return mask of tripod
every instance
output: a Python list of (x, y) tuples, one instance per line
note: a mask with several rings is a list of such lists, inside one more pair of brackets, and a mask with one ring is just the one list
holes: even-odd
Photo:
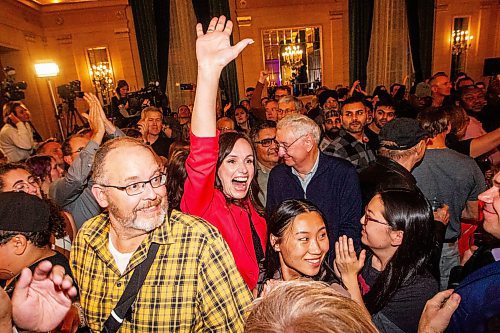
[[(64, 133), (66, 137), (78, 132), (82, 128), (84, 127), (85, 121), (83, 117), (80, 114), (75, 106), (75, 99), (66, 99), (62, 101), (64, 102), (57, 105), (57, 111), (56, 116), (59, 127), (64, 129), (63, 133)], [(64, 104), (68, 105), (67, 106), (66, 112), (64, 112)]]

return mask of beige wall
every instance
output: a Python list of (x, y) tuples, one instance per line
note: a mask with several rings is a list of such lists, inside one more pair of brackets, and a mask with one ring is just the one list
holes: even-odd
[(463, 1), (445, 0), (438, 0), (437, 4), (435, 20), (435, 33), (433, 59), (433, 73), (440, 71), (450, 72), (451, 66), (451, 34), (453, 26), (453, 21), (455, 17), (470, 17), (469, 30), (474, 37), (471, 48), (467, 53), (467, 57), (465, 70), (474, 80), (487, 80), (482, 77), (484, 58), (500, 57), (500, 2), (495, 0), (467, 0)]
[[(261, 35), (262, 30), (273, 28), (281, 28), (307, 26), (321, 26), (321, 39), (323, 70), (323, 84), (333, 88), (337, 84), (348, 84), (349, 76), (349, 43), (348, 16), (348, 0), (325, 1), (277, 0), (259, 0), (245, 1), (245, 7), (240, 0), (230, 0), (231, 11), (235, 26), (234, 40), (237, 41), (246, 38), (251, 38), (256, 42), (249, 46), (237, 60), (238, 79), (240, 96), (244, 96), (245, 87), (254, 86), (258, 78), (259, 71), (263, 69), (264, 63)], [(251, 16), (251, 25), (238, 27), (236, 17)]]
[[(60, 71), (59, 75), (52, 79), (54, 87), (79, 79), (82, 83), (82, 90), (93, 92), (86, 53), (86, 48), (106, 46), (109, 52), (114, 73), (115, 82), (120, 79), (126, 79), (134, 90), (143, 86), (140, 62), (138, 54), (131, 10), (126, 0), (102, 0), (102, 1), (40, 6), (32, 3), (25, 4), (12, 0), (1, 0), (0, 5), (0, 46), (7, 47), (13, 51), (0, 53), (2, 65), (15, 67), (17, 71), (16, 80), (22, 80), (28, 83), (25, 102), (32, 112), (34, 124), (44, 137), (55, 136), (57, 132), (53, 109), (46, 80), (35, 76), (34, 63), (49, 60), (54, 61), (59, 65)], [(79, 101), (76, 106), (82, 113), (87, 108)]]
[[(61, 71), (59, 76), (53, 79), (55, 87), (76, 79), (82, 80), (82, 89), (92, 91), (85, 49), (91, 47), (107, 46), (110, 54), (115, 80), (126, 79), (134, 90), (143, 87), (142, 75), (131, 10), (127, 0), (108, 0), (73, 2), (41, 5), (32, 0), (1, 0), (0, 5), (0, 60), (3, 66), (16, 67), (18, 80), (25, 80), (29, 86), (26, 92), (26, 103), (32, 112), (35, 124), (44, 137), (52, 136), (57, 133), (54, 113), (45, 79), (36, 78), (33, 67), (34, 63), (45, 60), (52, 60), (58, 63)], [(240, 94), (243, 95), (245, 87), (255, 85), (259, 72), (263, 67), (261, 31), (265, 29), (316, 25), (321, 27), (322, 60), (323, 64), (323, 84), (333, 87), (337, 84), (349, 84), (349, 45), (348, 0), (230, 0), (231, 15), (235, 24), (234, 35), (235, 42), (245, 38), (253, 38), (255, 43), (247, 48), (236, 61)], [(470, 32), (474, 37), (473, 45), (467, 56), (466, 70), (475, 80), (485, 80), (481, 77), (484, 58), (500, 56), (500, 3), (496, 0), (436, 0), (434, 52), (433, 50), (433, 72), (442, 71), (450, 72), (451, 56), (450, 37), (454, 16), (470, 16)], [(185, 73), (176, 70), (177, 57), (172, 57), (169, 90), (176, 89), (175, 83), (193, 82), (195, 73), (191, 71)], [(194, 62), (194, 50), (187, 50), (186, 45), (192, 45), (194, 40), (189, 33), (178, 38), (179, 45), (172, 43), (172, 50), (182, 50), (190, 56), (182, 58), (182, 68)], [(182, 102), (189, 102), (193, 96), (174, 91), (172, 96), (175, 101), (173, 107)], [(238, 26), (237, 17), (251, 16), (250, 26)], [(191, 21), (182, 14), (182, 20), (178, 19), (179, 24)], [(79, 110), (84, 111), (84, 105), (78, 104)], [(179, 8), (171, 13), (179, 14)]]

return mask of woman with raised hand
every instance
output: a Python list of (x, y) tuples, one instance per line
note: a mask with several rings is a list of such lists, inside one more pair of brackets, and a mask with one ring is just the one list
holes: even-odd
[(190, 152), (186, 162), (187, 177), (181, 202), (181, 208), (184, 212), (202, 217), (218, 229), (228, 244), (240, 273), (251, 290), (256, 287), (259, 273), (259, 263), (265, 256), (267, 230), (265, 221), (261, 214), (262, 208), (258, 199), (258, 184), (255, 177), (256, 163), (256, 155), (250, 140), (246, 135), (239, 133), (225, 133), (220, 135), (216, 128), (216, 99), (219, 80), (222, 69), (231, 61), (249, 44), (254, 42), (250, 39), (245, 39), (231, 47), (230, 40), (233, 23), (223, 16), (212, 19), (205, 34), (201, 24), (197, 24), (197, 33), (196, 52), (198, 63), (197, 89), (191, 123)]
[(365, 215), (361, 218), (362, 230), (362, 242), (369, 250), (363, 250), (357, 257), (352, 240), (343, 235), (335, 245), (336, 256), (335, 267), (352, 298), (371, 314), (375, 324), (381, 332), (417, 332), (419, 319), (426, 302), (438, 292), (438, 283), (429, 271), (431, 253), (435, 245), (433, 214), (430, 205), (420, 192), (398, 189), (390, 189), (376, 194), (366, 207)]

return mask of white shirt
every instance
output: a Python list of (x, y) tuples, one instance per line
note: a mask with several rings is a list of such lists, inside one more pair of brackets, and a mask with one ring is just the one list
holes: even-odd
[(25, 159), (29, 157), (35, 145), (33, 138), (33, 132), (28, 122), (18, 122), (15, 127), (9, 124), (5, 124), (0, 131), (0, 148), (3, 152), (9, 162), (17, 162)]
[(123, 274), (134, 252), (126, 253), (122, 253), (120, 252), (114, 247), (110, 238), (107, 239), (109, 239), (108, 244), (109, 249), (121, 273)]

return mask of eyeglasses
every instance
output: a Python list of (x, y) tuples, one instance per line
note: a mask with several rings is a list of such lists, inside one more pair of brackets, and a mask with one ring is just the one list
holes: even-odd
[(269, 138), (258, 141), (255, 141), (254, 143), (262, 145), (264, 147), (268, 147), (272, 145), (272, 143), (276, 143), (274, 144), (279, 145), (274, 136), (273, 138)]
[(80, 153), (85, 147), (81, 147), (79, 148), (75, 151), (71, 151), (71, 155), (72, 154)]
[(364, 224), (366, 225), (369, 221), (380, 224), (387, 226), (391, 226), (386, 222), (379, 221), (368, 216), (368, 215), (365, 211), (364, 220)]
[(99, 184), (100, 186), (114, 188), (124, 191), (130, 196), (138, 195), (144, 192), (147, 184), (150, 184), (152, 188), (157, 188), (166, 184), (167, 178), (166, 174), (161, 174), (154, 177), (147, 181), (139, 182), (134, 183), (126, 186), (117, 186), (111, 185)]
[(15, 183), (13, 187), (13, 191), (16, 192), (27, 192), (30, 190), (30, 186), (35, 187), (39, 187), (38, 180), (36, 177), (32, 176), (29, 176), (26, 183), (26, 181), (20, 181)]
[(287, 153), (290, 148), (300, 139), (306, 136), (307, 135), (302, 135), (292, 142), (291, 144), (287, 145), (284, 143), (276, 142), (277, 148), (279, 150), (281, 148)]

